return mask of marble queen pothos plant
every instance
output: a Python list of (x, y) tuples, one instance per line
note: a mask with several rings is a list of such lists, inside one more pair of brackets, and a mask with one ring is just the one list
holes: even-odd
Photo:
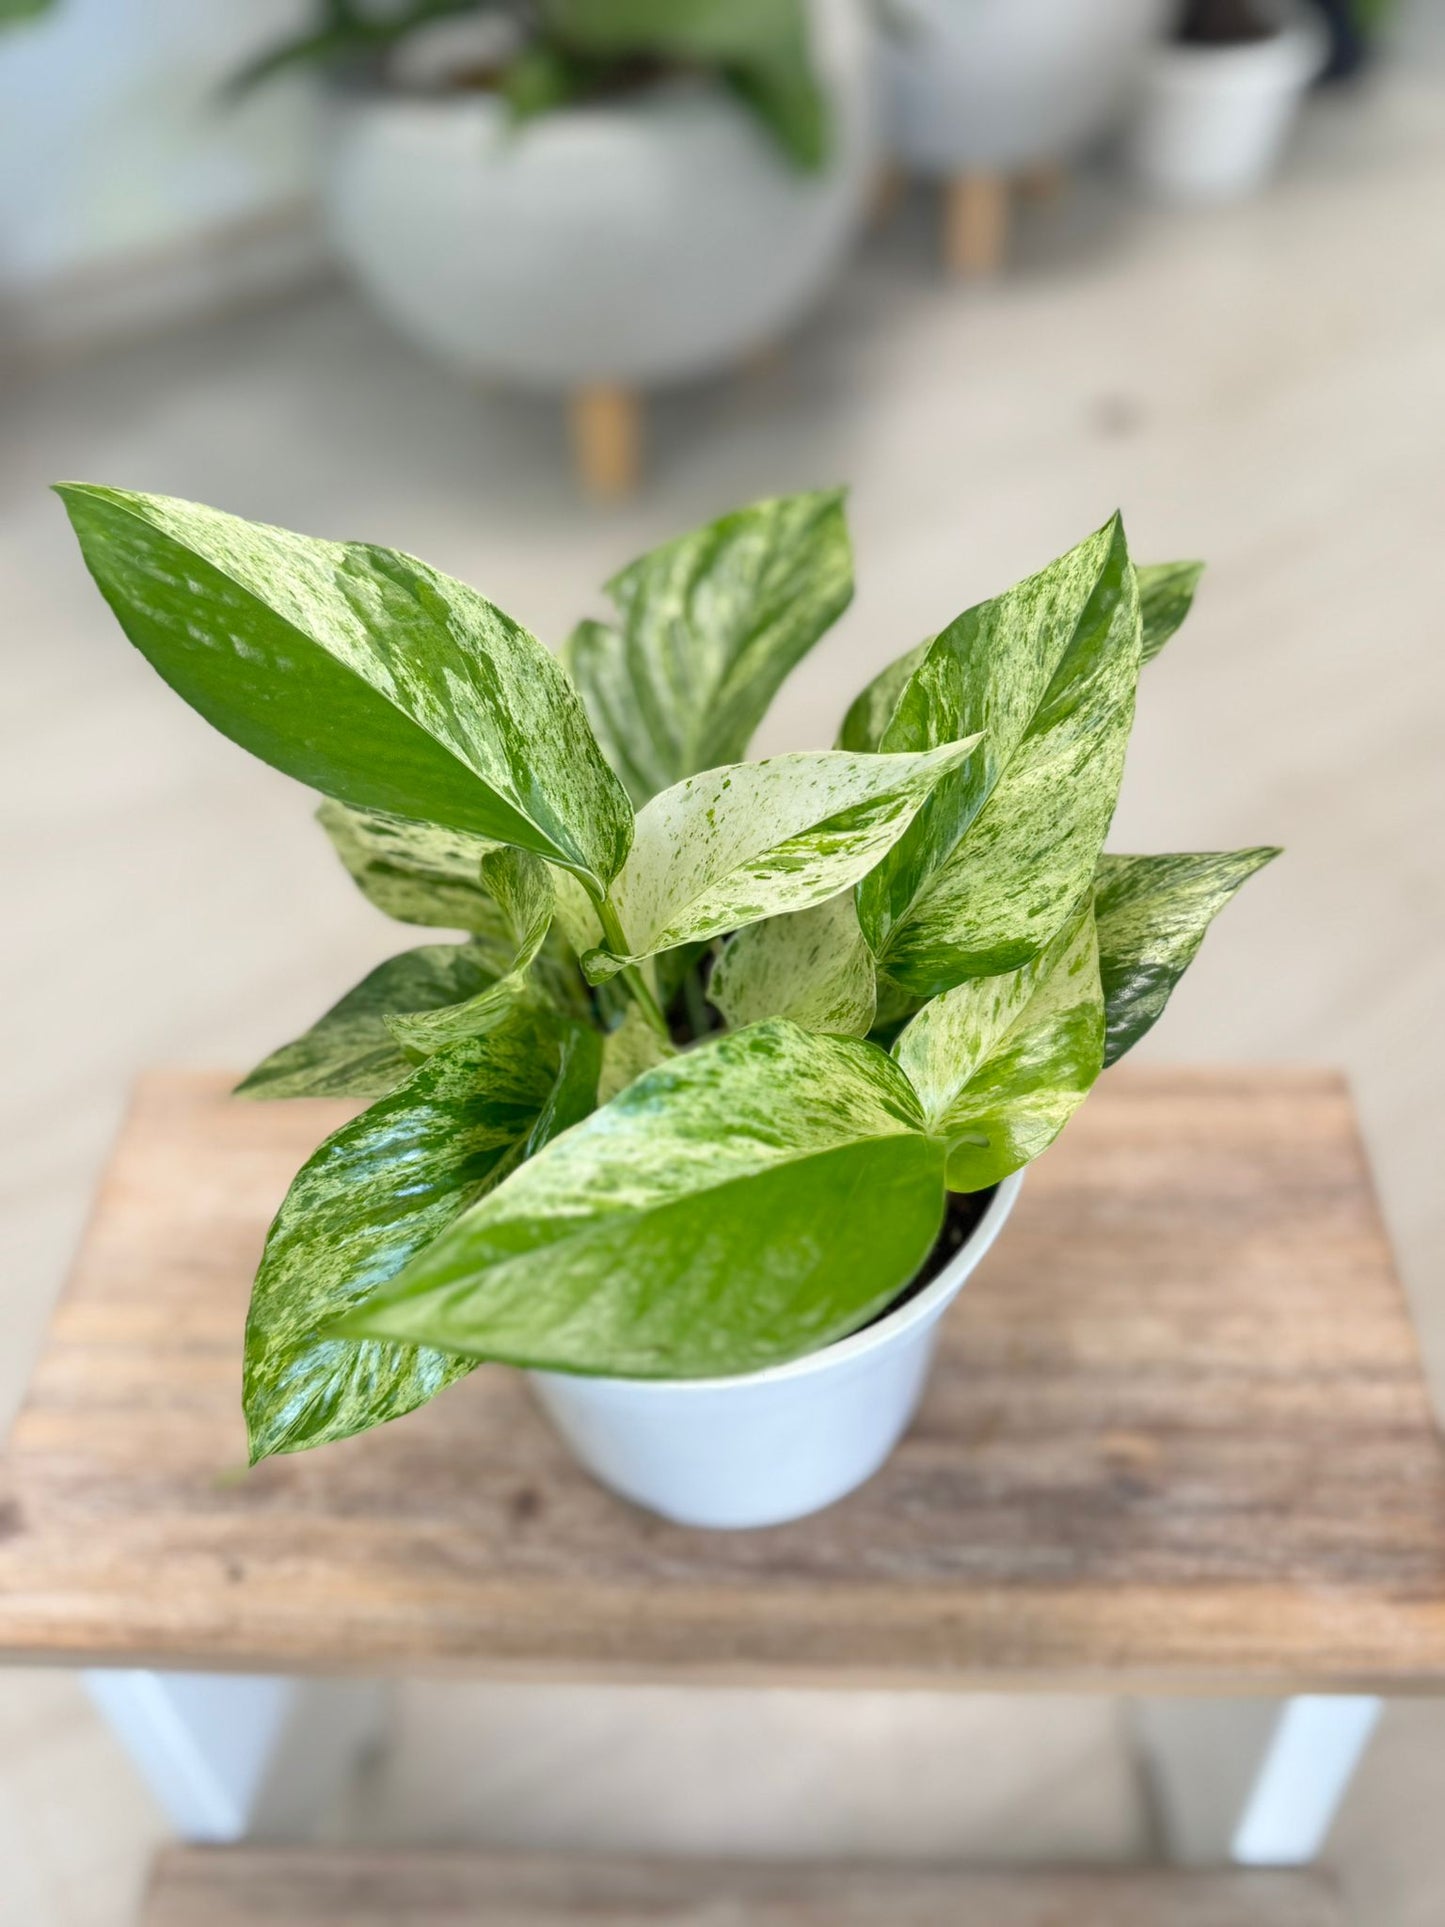
[(645, 555), (608, 584), (615, 620), (582, 622), (561, 661), (474, 590), (397, 551), (309, 539), (172, 499), (69, 484), (60, 489), (90, 568), (126, 633), (177, 693), (245, 749), (324, 794), (319, 819), (362, 892), (399, 921), (467, 934), (406, 950), (378, 968), (239, 1087), (252, 1097), (347, 1096), (370, 1101), (305, 1163), (269, 1231), (246, 1330), (243, 1392), (254, 1459), (340, 1439), (412, 1410), (482, 1359), (584, 1374), (671, 1379), (745, 1373), (816, 1350), (873, 1320), (917, 1274), (938, 1239), (948, 1193), (986, 1190), (1046, 1149), (1102, 1072), (1153, 1025), (1218, 909), (1275, 851), (1145, 856), (1101, 854), (1121, 780), (1139, 673), (1187, 614), (1199, 572), (1193, 563), (1135, 568), (1118, 517), (1035, 576), (964, 614), (886, 668), (851, 705), (835, 750), (743, 760), (770, 698), (850, 601), (853, 571), (840, 493), (763, 501)]

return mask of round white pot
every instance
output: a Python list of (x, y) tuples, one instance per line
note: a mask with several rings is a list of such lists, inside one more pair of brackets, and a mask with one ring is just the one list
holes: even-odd
[(1148, 49), (1163, 33), (1171, 12), (1169, 0), (899, 0), (896, 27), (885, 36), (884, 61), (889, 90), (889, 129), (894, 152), (914, 172), (951, 176), (973, 171), (1002, 173), (1065, 159), (1099, 135), (1121, 109)]
[(879, 1470), (906, 1430), (922, 1396), (942, 1315), (994, 1241), (1015, 1201), (1023, 1176), (1017, 1173), (1002, 1182), (968, 1241), (923, 1291), (875, 1324), (823, 1350), (784, 1365), (738, 1377), (672, 1381), (631, 1380), (536, 1372), (528, 1375), (545, 1410), (588, 1472), (620, 1495), (678, 1523), (715, 1529), (775, 1525), (813, 1513), (846, 1495)]
[(1274, 37), (1233, 47), (1172, 44), (1156, 50), (1145, 72), (1129, 152), (1134, 172), (1160, 197), (1180, 202), (1213, 203), (1241, 198), (1261, 188), (1276, 168), (1306, 91), (1322, 70), (1329, 52), (1326, 34), (1312, 17), (1291, 13)]
[(323, 209), (335, 247), (380, 310), (416, 341), (466, 372), (546, 391), (605, 383), (650, 386), (703, 374), (777, 338), (819, 298), (836, 271), (866, 211), (875, 170), (876, 132), (871, 73), (871, 25), (864, 0), (816, 0), (813, 59), (832, 104), (834, 156), (818, 174), (795, 169), (755, 120), (720, 87), (684, 80), (616, 101), (549, 113), (517, 129), (500, 101), (480, 91), (415, 95), (381, 92), (336, 101), (323, 170)]

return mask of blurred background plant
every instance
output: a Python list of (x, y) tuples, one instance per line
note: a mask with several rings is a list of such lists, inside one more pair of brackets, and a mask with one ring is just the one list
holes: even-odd
[(623, 93), (678, 74), (717, 75), (749, 105), (788, 156), (802, 167), (819, 167), (827, 154), (827, 102), (815, 79), (809, 59), (807, 14), (801, 0), (415, 0), (392, 9), (365, 4), (365, 0), (320, 0), (320, 18), (312, 27), (264, 52), (243, 70), (236, 83), (243, 90), (279, 72), (310, 65), (387, 77), (389, 54), (441, 23), (485, 19), (503, 23), (508, 31), (492, 58), (452, 65), (450, 83), (492, 89), (506, 100), (518, 119)]

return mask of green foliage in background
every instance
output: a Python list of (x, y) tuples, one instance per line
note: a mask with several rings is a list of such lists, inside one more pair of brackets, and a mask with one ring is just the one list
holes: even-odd
[(849, 709), (837, 749), (746, 761), (749, 742), (779, 684), (848, 604), (853, 570), (841, 495), (829, 491), (757, 503), (641, 557), (608, 585), (616, 621), (581, 625), (562, 663), (479, 593), (394, 550), (310, 539), (183, 502), (87, 485), (60, 488), (90, 569), (128, 636), (176, 691), (231, 739), (324, 795), (319, 817), (348, 872), (375, 907), (409, 925), (447, 933), (386, 961), (239, 1087), (250, 1097), (352, 1096), (370, 1105), (310, 1157), (275, 1218), (256, 1282), (245, 1348), (245, 1401), (254, 1458), (342, 1438), (410, 1410), (483, 1358), (586, 1373), (672, 1378), (745, 1372), (804, 1354), (868, 1323), (916, 1273), (937, 1238), (948, 1192), (985, 1190), (1047, 1149), (1104, 1069), (1152, 1027), (1218, 911), (1274, 850), (1152, 857), (1105, 854), (1141, 665), (1165, 646), (1192, 604), (1199, 566), (1134, 567), (1118, 516), (1028, 580), (973, 608), (881, 671)]
[(511, 27), (511, 44), (488, 79), (521, 121), (578, 103), (610, 97), (672, 72), (714, 75), (741, 99), (792, 162), (803, 168), (818, 168), (828, 156), (828, 108), (811, 64), (806, 0), (486, 0), (405, 0), (391, 7), (361, 4), (361, 0), (323, 0), (315, 26), (263, 54), (239, 75), (235, 86), (243, 90), (284, 71), (305, 67), (375, 63), (408, 38), (444, 19), (489, 15)]

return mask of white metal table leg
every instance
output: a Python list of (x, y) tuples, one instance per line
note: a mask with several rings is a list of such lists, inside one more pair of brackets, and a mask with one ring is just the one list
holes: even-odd
[(1288, 1867), (1306, 1864), (1317, 1856), (1379, 1716), (1382, 1702), (1370, 1696), (1308, 1696), (1283, 1701), (1152, 1701), (1136, 1703), (1133, 1718), (1169, 1854), (1181, 1863)]
[(304, 1837), (381, 1729), (383, 1689), (374, 1683), (304, 1681), (283, 1677), (96, 1669), (85, 1674), (87, 1688), (183, 1841), (221, 1843), (256, 1835), (277, 1839)]

